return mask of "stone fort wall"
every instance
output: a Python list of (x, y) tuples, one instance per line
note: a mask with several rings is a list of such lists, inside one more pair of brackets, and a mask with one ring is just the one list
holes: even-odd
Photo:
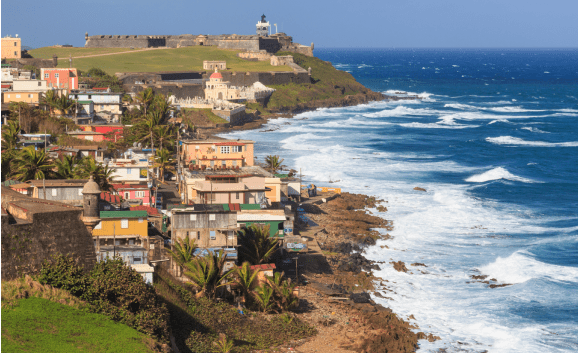
[(23, 275), (35, 273), (41, 269), (43, 261), (49, 259), (56, 254), (70, 255), (77, 259), (87, 270), (92, 268), (96, 261), (96, 255), (93, 239), (81, 219), (82, 209), (57, 202), (34, 199), (23, 195), (8, 188), (2, 187), (2, 207), (7, 210), (8, 214), (2, 212), (1, 223), (1, 263), (2, 269), (1, 280), (8, 280), (13, 279)]
[(230, 49), (250, 51), (254, 51), (265, 50), (270, 53), (275, 53), (281, 50), (295, 52), (299, 52), (306, 55), (313, 56), (313, 46), (309, 47), (300, 45), (296, 43), (292, 43), (292, 37), (282, 34), (277, 34), (270, 37), (262, 37), (255, 35), (195, 35), (191, 34), (175, 35), (160, 35), (156, 36), (138, 35), (97, 35), (89, 36), (85, 34), (85, 47), (91, 47), (102, 48), (106, 47), (119, 48), (141, 48), (162, 47), (175, 48), (200, 45), (211, 46), (216, 46), (223, 49)]

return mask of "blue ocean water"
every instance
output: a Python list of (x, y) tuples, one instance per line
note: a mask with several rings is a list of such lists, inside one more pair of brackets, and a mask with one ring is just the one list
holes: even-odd
[[(539, 352), (578, 352), (578, 50), (362, 50), (320, 49), (315, 51), (316, 56), (351, 74), (360, 82), (373, 90), (399, 96), (418, 95), (423, 99), (372, 103), (354, 107), (322, 109), (272, 121), (264, 129), (231, 133), (227, 136), (257, 140), (256, 155), (260, 159), (276, 150), (290, 167), (303, 170), (304, 179), (316, 184), (341, 187), (348, 191), (374, 195), (387, 201), (388, 212), (370, 211), (394, 222), (393, 240), (383, 241), (365, 251), (370, 259), (387, 261), (376, 274), (389, 282), (380, 291), (385, 298), (374, 298), (404, 317), (414, 314), (410, 322), (443, 339), (432, 343), (420, 340), (421, 352)], [(408, 266), (411, 273), (396, 272), (388, 262), (423, 263), (428, 267)], [(494, 283), (512, 285), (496, 288), (472, 279), (472, 275), (486, 275)], [(425, 188), (426, 192), (413, 190), (417, 186)]]

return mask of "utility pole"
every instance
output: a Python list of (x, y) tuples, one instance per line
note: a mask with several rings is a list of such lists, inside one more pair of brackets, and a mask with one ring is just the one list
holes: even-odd
[[(116, 242), (115, 227), (115, 223), (113, 223), (113, 260), (116, 256)], [(122, 223), (122, 220), (121, 221)]]
[(301, 192), (302, 176), (302, 170), (300, 167), (300, 176), (299, 181), (300, 179), (299, 192), (299, 203), (301, 203)]
[[(45, 180), (45, 176), (43, 172), (43, 188), (44, 200), (46, 200), (46, 195)], [(46, 130), (45, 128), (44, 141), (44, 152), (46, 156), (47, 151), (46, 134)]]

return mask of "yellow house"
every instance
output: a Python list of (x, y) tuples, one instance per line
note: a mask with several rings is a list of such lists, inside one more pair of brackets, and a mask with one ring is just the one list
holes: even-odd
[(186, 140), (182, 141), (181, 156), (184, 163), (196, 169), (203, 169), (207, 168), (216, 169), (228, 169), (254, 165), (254, 141), (246, 140), (230, 140), (213, 138), (206, 140)]
[[(92, 233), (93, 237), (107, 237), (119, 239), (131, 239), (135, 240), (148, 237), (148, 230), (147, 211), (101, 211), (100, 214), (101, 221), (94, 229)], [(138, 244), (129, 244), (133, 246)]]
[(43, 91), (8, 91), (6, 92), (2, 92), (2, 103), (7, 104), (11, 102), (25, 102), (29, 104), (38, 105), (42, 98), (44, 93)]
[(15, 38), (8, 36), (1, 39), (1, 55), (2, 59), (6, 58), (8, 59), (21, 58), (21, 38)]
[(265, 195), (269, 200), (271, 202), (281, 202), (281, 179), (276, 177), (274, 178), (265, 178), (265, 186), (268, 190), (266, 191)]

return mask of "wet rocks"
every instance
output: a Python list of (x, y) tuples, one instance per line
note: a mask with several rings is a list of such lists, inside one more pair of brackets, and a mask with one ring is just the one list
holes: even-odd
[(332, 251), (335, 252), (344, 254), (348, 255), (355, 251), (360, 251), (361, 247), (357, 244), (349, 242), (341, 242), (343, 243), (339, 243), (332, 248)]
[(427, 267), (425, 264), (421, 263), (412, 263), (411, 266), (420, 266)]
[(423, 188), (419, 187), (414, 187), (413, 190), (427, 192), (427, 190)]
[(407, 272), (408, 270), (406, 267), (404, 262), (400, 261), (396, 262), (391, 262), (391, 264), (393, 264), (395, 270), (396, 270), (399, 272)]
[(370, 272), (372, 270), (380, 270), (379, 266), (368, 260), (359, 253), (355, 253), (348, 258), (341, 260), (336, 268), (340, 271), (351, 272), (361, 272), (362, 270)]

